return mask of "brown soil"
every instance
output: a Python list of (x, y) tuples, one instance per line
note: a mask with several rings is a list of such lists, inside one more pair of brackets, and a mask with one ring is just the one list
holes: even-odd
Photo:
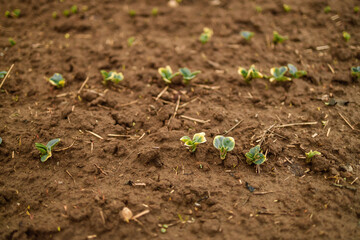
[[(350, 66), (359, 65), (360, 15), (352, 11), (358, 1), (338, 1), (290, 0), (285, 2), (292, 7), (291, 13), (284, 13), (281, 0), (272, 1), (258, 0), (252, 1), (222, 0), (220, 6), (213, 6), (204, 0), (184, 0), (179, 8), (169, 8), (164, 0), (99, 1), (91, 0), (58, 1), (0, 0), (0, 71), (14, 67), (0, 94), (0, 135), (3, 139), (0, 150), (0, 239), (149, 239), (156, 235), (160, 239), (360, 239), (360, 217), (359, 172), (360, 142), (359, 83), (350, 78)], [(271, 84), (263, 78), (246, 85), (237, 72), (238, 66), (249, 67), (252, 63), (267, 76), (271, 67), (284, 65), (291, 63), (309, 72), (307, 77), (285, 83)], [(185, 66), (203, 71), (190, 86), (184, 86), (178, 77), (158, 102), (153, 99), (166, 87), (156, 70), (169, 64), (175, 70)], [(264, 131), (273, 125), (316, 121), (315, 125), (274, 128), (267, 132), (262, 148), (269, 158), (261, 167), (261, 174), (257, 174), (254, 167), (246, 164), (244, 154), (262, 138)], [(223, 163), (212, 145), (213, 137), (229, 129), (243, 119), (241, 124), (228, 134), (236, 139), (236, 146)], [(34, 142), (45, 142), (58, 137), (62, 140), (52, 158), (41, 164)], [(199, 146), (196, 154), (190, 154), (179, 140), (182, 136), (204, 131), (208, 142)], [(103, 86), (100, 69), (123, 71), (125, 80), (117, 86)], [(43, 79), (56, 72), (62, 73), (68, 81), (64, 89), (54, 89)], [(119, 212), (126, 206), (136, 214), (149, 208), (149, 213), (129, 223), (124, 222)], [(66, 18), (60, 13), (74, 4), (88, 6), (88, 10)], [(203, 45), (197, 40), (204, 26), (215, 30), (211, 41)], [(269, 43), (274, 29), (290, 38), (285, 43), (275, 46)], [(350, 102), (327, 107), (320, 98), (331, 93), (335, 99)], [(307, 165), (303, 156), (310, 150), (319, 150), (322, 154)], [(241, 30), (254, 31), (256, 36), (248, 44), (238, 35)], [(4, 11), (21, 8), (21, 18), (4, 18)], [(74, 95), (85, 80), (87, 75), (89, 80), (81, 94), (81, 101)], [(180, 115), (211, 121), (203, 124), (183, 119)], [(344, 29), (353, 36), (347, 44), (342, 37)], [(180, 107), (175, 118), (171, 118), (180, 95)], [(132, 36), (137, 39), (132, 47), (127, 46), (127, 39)], [(166, 234), (161, 232), (159, 224), (169, 224)], [(150, 14), (153, 7), (158, 7), (159, 14), (156, 18)], [(17, 43), (14, 47), (9, 47), (8, 37), (14, 38)], [(329, 4), (333, 11), (326, 15), (322, 9)], [(315, 47), (329, 45), (330, 49), (317, 51)], [(252, 194), (246, 187), (246, 182), (256, 189)], [(257, 4), (263, 8), (261, 15), (254, 10)], [(108, 134), (130, 135), (130, 137), (109, 137)], [(129, 8), (136, 11), (135, 18), (128, 15)], [(54, 20), (51, 13), (56, 10), (60, 19)], [(88, 131), (99, 134), (103, 140), (92, 135)], [(347, 118), (353, 130), (340, 116)], [(320, 121), (329, 121), (325, 128)], [(63, 36), (70, 33), (69, 40)]]

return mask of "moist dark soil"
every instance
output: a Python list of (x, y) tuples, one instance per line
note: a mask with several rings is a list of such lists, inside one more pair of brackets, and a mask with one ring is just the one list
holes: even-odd
[[(288, 0), (291, 11), (285, 12), (281, 1), (256, 0), (252, 1), (229, 0), (225, 1), (185, 0), (176, 8), (169, 7), (166, 0), (103, 0), (52, 1), (48, 0), (0, 0), (0, 71), (6, 71), (15, 64), (0, 91), (0, 136), (3, 140), (0, 149), (0, 239), (190, 239), (360, 239), (359, 148), (360, 144), (359, 83), (350, 76), (350, 67), (359, 65), (360, 54), (359, 37), (360, 15), (352, 10), (360, 2), (351, 0), (341, 1)], [(269, 69), (289, 63), (309, 72), (307, 76), (289, 82), (271, 83), (266, 79), (255, 79), (248, 85), (237, 72), (239, 66), (246, 68), (253, 64), (265, 75), (270, 75)], [(185, 67), (202, 72), (188, 85), (183, 85), (180, 77), (176, 77), (165, 93), (155, 99), (166, 86), (157, 69), (167, 65), (174, 70)], [(213, 138), (240, 123), (226, 135), (235, 138), (236, 145), (223, 162), (212, 144)], [(254, 166), (246, 163), (245, 153), (259, 143), (267, 158), (258, 174)], [(185, 135), (192, 137), (197, 132), (206, 132), (207, 143), (199, 145), (196, 153), (190, 153), (179, 139)], [(55, 147), (51, 158), (42, 164), (35, 142), (45, 143), (54, 138), (61, 138), (60, 144)], [(119, 84), (103, 85), (100, 70), (123, 72), (125, 79)], [(55, 89), (45, 79), (60, 72), (66, 80), (65, 88)], [(125, 206), (135, 215), (149, 209), (147, 214), (126, 223), (120, 212)], [(202, 45), (198, 39), (205, 26), (213, 29), (214, 35), (208, 43)], [(283, 43), (275, 45), (271, 43), (273, 30), (290, 38)], [(22, 10), (19, 18), (6, 18), (3, 12), (18, 8)], [(247, 43), (238, 33), (243, 30), (255, 32), (253, 39)], [(322, 152), (307, 164), (304, 154), (311, 150)], [(76, 4), (80, 12), (66, 17), (61, 13)], [(352, 35), (347, 43), (342, 36), (344, 30)], [(337, 104), (325, 105), (328, 98), (334, 98)], [(77, 92), (87, 77), (88, 81), (78, 96)], [(17, 44), (11, 47), (8, 40), (11, 36)], [(151, 14), (154, 7), (159, 8), (157, 17)], [(131, 47), (127, 40), (131, 37), (136, 39)], [(164, 234), (160, 229), (164, 224), (169, 225)], [(331, 6), (331, 12), (326, 14), (323, 8)], [(58, 11), (58, 19), (51, 18), (54, 11)], [(255, 9), (256, 5), (263, 7), (260, 14)], [(132, 17), (128, 14), (131, 9), (137, 13)], [(198, 122), (185, 117), (203, 120)]]

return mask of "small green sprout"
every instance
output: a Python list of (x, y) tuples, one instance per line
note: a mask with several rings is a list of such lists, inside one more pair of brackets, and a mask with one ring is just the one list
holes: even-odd
[(8, 10), (6, 11), (5, 12), (5, 17), (9, 18), (11, 16), (11, 12)]
[(266, 156), (261, 152), (260, 145), (254, 146), (256, 147), (251, 148), (249, 152), (245, 154), (246, 158), (246, 161), (249, 165), (254, 164), (255, 164), (257, 169), (257, 172), (260, 173), (260, 165), (266, 161)]
[(0, 138), (0, 144), (2, 144), (2, 140), (3, 141), (1, 137)]
[(52, 18), (55, 19), (59, 18), (58, 17), (58, 14), (55, 10), (52, 14)]
[(358, 79), (356, 80), (360, 80), (360, 66), (356, 66), (358, 67), (351, 67), (351, 75), (356, 78)]
[(261, 13), (262, 13), (262, 7), (260, 6), (256, 6), (255, 8), (256, 12)]
[(203, 30), (203, 32), (200, 36), (199, 39), (202, 44), (204, 44), (208, 42), (211, 38), (213, 34), (213, 30), (209, 28), (205, 27)]
[(288, 5), (287, 4), (283, 4), (283, 8), (285, 12), (290, 12), (291, 11), (291, 7)]
[(295, 78), (299, 78), (303, 76), (306, 76), (307, 74), (307, 72), (303, 70), (298, 71), (296, 67), (294, 65), (290, 64), (288, 64), (289, 73), (291, 76), (291, 77)]
[(312, 158), (316, 156), (317, 155), (321, 155), (321, 153), (317, 151), (314, 151), (310, 150), (310, 152), (306, 153), (305, 152), (306, 158), (306, 162), (309, 163), (311, 162)]
[(263, 78), (263, 74), (262, 74), (258, 71), (255, 69), (255, 65), (251, 65), (250, 69), (248, 70), (245, 69), (241, 67), (238, 68), (238, 74), (243, 76), (245, 82), (250, 83), (251, 80), (254, 79), (259, 78)]
[(135, 37), (131, 36), (133, 37), (128, 38), (127, 41), (128, 46), (131, 47), (135, 41)]
[(77, 5), (73, 5), (70, 9), (70, 11), (74, 14), (76, 14), (78, 12), (78, 8)]
[(0, 79), (6, 77), (4, 76), (8, 73), (5, 71), (0, 71)]
[(288, 38), (287, 36), (282, 36), (276, 31), (274, 31), (273, 34), (273, 43), (276, 44), (284, 42), (284, 41), (289, 39)]
[(100, 71), (103, 77), (103, 83), (105, 84), (109, 81), (113, 82), (113, 83), (117, 84), (124, 79), (124, 77), (122, 73), (120, 72), (118, 73), (114, 71), (107, 72), (104, 70), (102, 70)]
[(254, 33), (249, 31), (241, 31), (240, 34), (242, 37), (248, 41), (252, 40), (251, 39), (254, 35)]
[(16, 43), (14, 39), (13, 38), (9, 38), (8, 40), (11, 46), (17, 45), (16, 44)]
[(52, 151), (53, 147), (59, 143), (60, 141), (59, 137), (58, 139), (53, 139), (49, 141), (46, 145), (44, 145), (40, 143), (35, 143), (35, 147), (40, 151), (41, 155), (41, 162), (44, 162), (48, 160), (52, 155)]
[(48, 80), (52, 85), (58, 87), (56, 88), (60, 88), (64, 87), (65, 83), (65, 80), (61, 74), (57, 73), (55, 73), (52, 77), (48, 78)]
[(180, 68), (179, 71), (182, 76), (183, 76), (183, 80), (184, 84), (186, 84), (190, 83), (191, 80), (195, 78), (197, 74), (201, 73), (201, 71), (196, 71), (192, 72), (187, 68)]
[(194, 134), (193, 139), (187, 136), (183, 136), (180, 140), (183, 142), (186, 147), (188, 147), (190, 152), (195, 152), (198, 144), (204, 143), (206, 142), (205, 133), (203, 132), (199, 133)]
[(136, 15), (136, 11), (134, 10), (129, 10), (129, 16), (131, 17), (135, 17)]
[(71, 12), (69, 12), (71, 11), (67, 9), (63, 11), (63, 15), (66, 17), (69, 17)]
[(15, 18), (18, 18), (20, 16), (21, 10), (20, 9), (16, 9), (12, 11), (11, 16)]
[(156, 7), (155, 6), (152, 10), (151, 15), (152, 13), (152, 16), (156, 17), (158, 14), (158, 8)]
[(289, 69), (285, 66), (282, 66), (278, 68), (275, 67), (270, 69), (271, 75), (270, 82), (275, 82), (273, 81), (280, 82), (287, 81), (291, 81), (291, 78), (285, 76), (285, 75), (288, 70)]
[(177, 72), (173, 74), (172, 71), (171, 67), (169, 66), (164, 67), (166, 68), (159, 68), (158, 71), (162, 78), (167, 84), (171, 84), (171, 79), (176, 76), (180, 74), (181, 73)]
[(331, 7), (330, 6), (326, 6), (324, 9), (324, 13), (330, 13), (331, 11)]
[(343, 33), (343, 37), (347, 43), (349, 40), (350, 40), (351, 36), (348, 32), (344, 31)]
[(355, 6), (353, 10), (354, 10), (354, 13), (358, 13), (360, 8), (358, 7), (360, 6)]
[(234, 138), (230, 137), (226, 137), (219, 135), (215, 137), (213, 143), (214, 147), (218, 149), (220, 152), (220, 157), (223, 161), (226, 157), (227, 152), (231, 151), (233, 150), (235, 146), (235, 142)]

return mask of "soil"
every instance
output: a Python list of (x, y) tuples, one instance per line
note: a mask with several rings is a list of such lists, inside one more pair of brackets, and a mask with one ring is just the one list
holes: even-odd
[[(221, 0), (219, 5), (211, 5), (217, 1), (185, 0), (176, 8), (170, 8), (164, 0), (98, 1), (0, 0), (0, 72), (14, 66), (0, 93), (0, 135), (4, 142), (0, 146), (0, 239), (7, 239), (198, 239), (360, 239), (359, 149), (360, 143), (359, 82), (351, 78), (350, 67), (359, 65), (360, 54), (359, 37), (360, 15), (352, 10), (358, 1), (339, 1), (289, 0), (285, 2), (293, 9), (288, 13), (284, 12), (281, 1), (256, 1)], [(307, 76), (293, 81), (273, 84), (265, 79), (257, 79), (247, 85), (237, 72), (239, 65), (247, 68), (253, 64), (267, 76), (271, 67), (286, 65), (291, 63), (308, 72)], [(167, 65), (174, 70), (185, 67), (203, 72), (186, 87), (178, 76), (159, 100), (155, 99), (166, 86), (156, 70)], [(217, 151), (212, 145), (213, 138), (231, 128), (239, 121), (243, 121), (228, 134), (236, 140), (235, 148), (222, 162)], [(245, 153), (260, 142), (267, 159), (258, 175), (253, 165), (246, 165)], [(196, 153), (190, 153), (179, 140), (184, 135), (192, 136), (198, 132), (206, 132), (207, 143), (199, 145)], [(42, 163), (33, 143), (45, 143), (54, 138), (61, 138), (50, 159)], [(102, 84), (101, 69), (122, 71), (126, 79), (119, 84)], [(62, 74), (67, 81), (64, 89), (56, 89), (43, 79), (57, 72)], [(135, 215), (145, 210), (150, 212), (128, 223), (122, 219), (121, 210), (127, 206)], [(209, 43), (201, 44), (198, 39), (204, 27), (211, 27), (215, 33)], [(274, 30), (290, 38), (282, 44), (274, 45), (271, 41)], [(76, 3), (80, 12), (67, 18), (60, 13)], [(5, 18), (3, 12), (17, 8), (22, 9), (20, 18)], [(322, 154), (306, 164), (305, 151), (317, 150)], [(238, 34), (242, 30), (254, 31), (255, 35), (249, 43)], [(324, 99), (332, 96), (339, 104), (326, 107)], [(342, 31), (351, 33), (350, 42), (344, 42)], [(78, 97), (77, 92), (87, 77), (88, 81)], [(17, 44), (10, 48), (8, 37), (13, 37)], [(182, 115), (206, 121), (202, 123), (186, 119)], [(305, 122), (318, 122), (311, 125), (284, 125)], [(127, 39), (134, 36), (136, 41), (128, 47)], [(151, 10), (158, 6), (158, 16), (152, 16)], [(161, 233), (162, 224), (168, 224), (167, 232)], [(255, 6), (262, 6), (262, 13), (255, 12)], [(136, 10), (136, 17), (129, 16), (129, 10)], [(58, 19), (52, 19), (53, 10), (58, 12)], [(326, 14), (323, 9), (331, 5), (331, 12)], [(180, 101), (178, 111), (174, 114), (178, 98)], [(327, 44), (329, 49), (316, 50)], [(114, 137), (108, 134), (124, 135)]]

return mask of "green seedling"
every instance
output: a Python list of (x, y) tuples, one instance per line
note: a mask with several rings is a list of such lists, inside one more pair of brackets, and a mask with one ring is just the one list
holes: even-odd
[(61, 74), (57, 73), (55, 73), (52, 77), (48, 78), (48, 82), (49, 81), (51, 85), (58, 87), (56, 88), (60, 88), (64, 87), (65, 83), (65, 80)]
[(251, 65), (250, 69), (248, 70), (245, 69), (241, 67), (238, 68), (238, 74), (243, 76), (245, 82), (250, 83), (251, 80), (254, 79), (259, 78), (263, 78), (263, 74), (262, 74), (258, 71), (255, 69), (255, 65)]
[(288, 37), (286, 36), (282, 36), (276, 31), (274, 31), (273, 34), (273, 43), (275, 44), (282, 43), (286, 40), (288, 40)]
[(17, 45), (16, 44), (16, 43), (14, 39), (13, 38), (9, 38), (8, 40), (11, 46)]
[(288, 5), (287, 4), (283, 4), (283, 8), (285, 12), (290, 12), (291, 11), (291, 7)]
[(351, 67), (351, 75), (356, 78), (358, 79), (356, 80), (360, 80), (360, 66), (356, 66), (358, 67)]
[(63, 15), (66, 17), (69, 17), (71, 12), (69, 12), (71, 11), (67, 9), (63, 11)]
[(13, 10), (11, 14), (13, 16), (11, 17), (18, 18), (20, 16), (21, 10), (20, 9), (16, 9), (14, 10)]
[(41, 162), (44, 162), (48, 160), (52, 155), (52, 151), (53, 147), (59, 143), (60, 141), (60, 139), (52, 139), (45, 145), (44, 145), (40, 143), (35, 143), (35, 147), (40, 151), (41, 155)]
[(180, 68), (179, 71), (180, 73), (183, 77), (183, 83), (186, 84), (191, 83), (189, 82), (197, 76), (200, 72), (201, 74), (201, 71), (196, 71), (192, 72), (187, 68)]
[(1, 71), (0, 74), (0, 78), (4, 78), (6, 76), (7, 72), (5, 71)]
[(0, 144), (2, 144), (2, 138), (0, 136)]
[(288, 70), (289, 69), (285, 66), (282, 66), (278, 68), (275, 67), (270, 70), (272, 76), (270, 78), (270, 82), (275, 82), (273, 81), (280, 82), (287, 81), (291, 81), (291, 78), (285, 76), (285, 75)]
[(203, 132), (194, 134), (192, 140), (190, 137), (186, 136), (184, 136), (180, 139), (189, 150), (191, 152), (195, 152), (198, 144), (204, 143), (206, 142), (205, 133)]
[(240, 34), (242, 37), (248, 41), (252, 40), (251, 39), (254, 35), (254, 33), (249, 31), (241, 31)]
[(105, 84), (109, 81), (113, 82), (113, 83), (117, 84), (122, 81), (123, 81), (124, 77), (122, 73), (120, 72), (118, 73), (114, 71), (107, 72), (104, 70), (102, 70), (100, 71), (103, 77), (103, 83)]
[(129, 16), (131, 17), (135, 17), (136, 15), (136, 11), (134, 10), (129, 10)]
[(131, 47), (135, 41), (135, 37), (131, 37), (127, 39), (127, 43), (129, 47)]
[(303, 70), (298, 71), (296, 67), (294, 65), (290, 64), (286, 65), (288, 66), (289, 74), (290, 74), (292, 78), (299, 78), (307, 75), (307, 72)]
[(158, 8), (156, 7), (155, 6), (152, 10), (151, 15), (152, 13), (152, 16), (156, 17), (158, 14)]
[(58, 14), (55, 10), (52, 14), (52, 18), (55, 19), (59, 18), (58, 17)]
[(255, 164), (257, 168), (257, 172), (260, 173), (260, 165), (266, 161), (266, 157), (261, 151), (260, 145), (254, 146), (256, 147), (251, 148), (249, 152), (245, 154), (246, 160), (246, 161), (249, 165), (254, 164)]
[(78, 13), (78, 9), (77, 5), (73, 5), (70, 9), (70, 11), (74, 14)]
[(8, 10), (6, 11), (5, 12), (5, 17), (9, 18), (11, 16), (11, 12)]
[(347, 43), (349, 40), (350, 40), (351, 36), (348, 32), (344, 31), (343, 33), (343, 37)]
[(171, 84), (171, 80), (176, 76), (180, 74), (181, 73), (177, 72), (173, 74), (172, 71), (171, 67), (169, 66), (164, 67), (166, 68), (159, 68), (158, 71), (162, 78), (162, 79), (166, 82), (164, 83)]
[(235, 146), (235, 142), (234, 138), (230, 137), (226, 137), (219, 135), (214, 138), (213, 143), (214, 147), (218, 149), (220, 152), (220, 157), (223, 161), (226, 157), (227, 152), (231, 151), (233, 150)]
[(360, 6), (355, 6), (353, 10), (354, 10), (354, 13), (358, 13), (360, 8), (358, 7)]
[(309, 163), (313, 160), (311, 159), (318, 155), (321, 155), (321, 153), (317, 151), (314, 151), (310, 150), (310, 152), (306, 153), (305, 152), (306, 158), (306, 163)]
[(262, 13), (262, 7), (258, 6), (255, 7), (256, 12), (261, 13)]
[(324, 9), (324, 13), (326, 13), (326, 14), (331, 12), (331, 7), (330, 6), (326, 6)]
[(203, 32), (200, 36), (199, 39), (202, 44), (204, 44), (208, 42), (211, 38), (213, 34), (213, 30), (209, 28), (205, 27), (203, 30)]

